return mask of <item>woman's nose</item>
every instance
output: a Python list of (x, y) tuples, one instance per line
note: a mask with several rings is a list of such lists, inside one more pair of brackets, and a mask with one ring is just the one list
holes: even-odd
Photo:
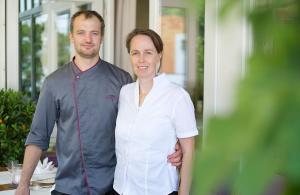
[(139, 62), (144, 62), (144, 55), (142, 53), (139, 57)]

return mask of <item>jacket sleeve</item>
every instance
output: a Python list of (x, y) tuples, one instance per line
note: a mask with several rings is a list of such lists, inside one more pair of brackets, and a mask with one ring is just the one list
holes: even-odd
[(50, 137), (53, 130), (54, 125), (57, 119), (58, 113), (58, 109), (56, 105), (55, 99), (53, 95), (53, 91), (52, 91), (50, 86), (49, 85), (49, 81), (46, 79), (44, 83), (40, 94), (39, 97), (37, 105), (32, 122), (30, 131), (27, 137), (27, 139), (25, 145), (27, 145), (31, 144), (36, 145), (42, 149), (43, 150), (47, 150), (49, 146)]

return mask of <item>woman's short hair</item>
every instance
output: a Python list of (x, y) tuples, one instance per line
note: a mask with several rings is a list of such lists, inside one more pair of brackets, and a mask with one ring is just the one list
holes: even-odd
[(162, 53), (163, 49), (163, 43), (161, 37), (154, 31), (150, 29), (143, 29), (137, 28), (133, 30), (128, 34), (126, 41), (126, 46), (128, 53), (130, 53), (131, 41), (135, 36), (140, 35), (144, 35), (149, 37), (152, 41), (158, 53)]

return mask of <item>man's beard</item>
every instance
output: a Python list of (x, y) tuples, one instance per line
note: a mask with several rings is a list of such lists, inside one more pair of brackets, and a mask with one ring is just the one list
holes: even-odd
[(83, 49), (79, 48), (77, 49), (76, 50), (77, 54), (81, 57), (83, 58), (87, 58), (88, 59), (93, 58), (99, 55), (99, 51), (96, 49), (95, 48), (90, 51), (84, 51)]
[(88, 59), (96, 57), (98, 54), (99, 53), (95, 50), (90, 51), (92, 52), (85, 52), (80, 49), (78, 50), (77, 51), (78, 55), (83, 58), (88, 58)]

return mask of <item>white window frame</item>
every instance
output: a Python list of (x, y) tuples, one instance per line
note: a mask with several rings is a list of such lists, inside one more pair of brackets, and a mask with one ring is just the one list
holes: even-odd
[(5, 75), (6, 67), (6, 34), (5, 29), (6, 21), (5, 23), (6, 15), (5, 9), (6, 3), (6, 1), (2, 1), (4, 0), (0, 1), (0, 52), (0, 89), (5, 88), (6, 88), (6, 73)]
[(186, 17), (187, 17), (186, 23), (187, 41), (187, 54), (186, 59), (188, 59), (186, 68), (185, 77), (185, 86), (188, 90), (192, 90), (192, 87), (195, 85), (196, 81), (196, 71), (197, 61), (196, 44), (197, 26), (198, 22), (196, 16), (186, 3), (186, 1), (180, 0), (152, 0), (150, 1), (149, 2), (149, 27), (154, 30), (158, 33), (161, 34), (161, 20), (160, 22), (162, 6), (163, 7), (168, 7), (183, 8), (189, 10), (187, 13)]
[(246, 7), (253, 6), (254, 0), (248, 1), (244, 0), (240, 2), (242, 7), (238, 7), (230, 12), (227, 17), (220, 20), (219, 15), (219, 11), (221, 7), (222, 0), (212, 0), (206, 1), (205, 8), (205, 34), (204, 79), (204, 111), (203, 115), (204, 125), (203, 133), (204, 139), (203, 143), (206, 144), (206, 138), (208, 133), (206, 129), (207, 123), (209, 118), (216, 115), (225, 115), (229, 113), (233, 110), (235, 101), (235, 94), (236, 86), (239, 80), (244, 77), (247, 67), (246, 60), (252, 48), (252, 42), (251, 29), (244, 15), (239, 15), (246, 13)]
[(8, 0), (10, 1), (5, 1), (6, 3), (5, 11), (6, 15), (6, 27), (5, 25), (6, 31), (6, 38), (5, 36), (6, 44), (6, 68), (6, 73), (7, 77), (6, 78), (7, 88), (11, 88), (15, 90), (19, 90), (19, 29), (19, 17), (18, 19), (19, 11), (18, 9), (19, 5), (19, 1), (17, 0)]

